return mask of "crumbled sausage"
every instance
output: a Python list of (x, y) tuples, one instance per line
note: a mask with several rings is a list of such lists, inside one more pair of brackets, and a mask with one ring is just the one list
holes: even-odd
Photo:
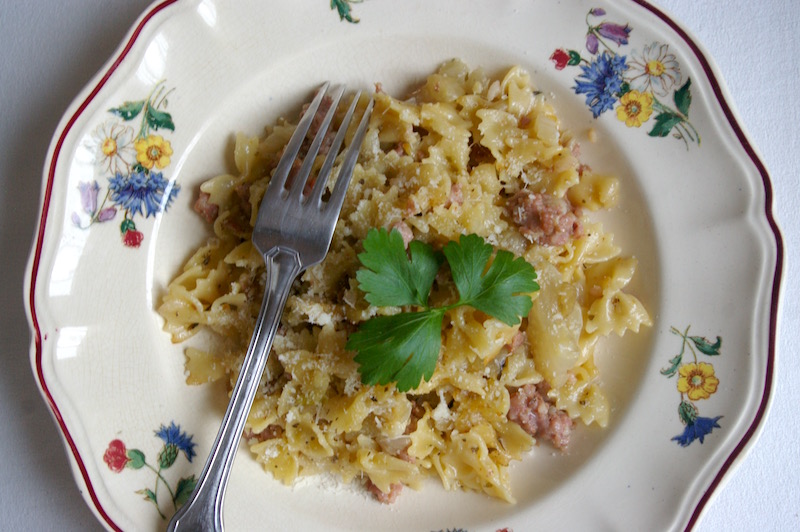
[(410, 416), (408, 424), (404, 432), (405, 435), (408, 435), (416, 431), (419, 420), (424, 416), (425, 412), (425, 408), (416, 401), (412, 401), (412, 407)]
[(391, 484), (389, 493), (385, 493), (378, 488), (371, 480), (367, 479), (366, 484), (367, 490), (380, 502), (386, 504), (391, 504), (396, 501), (402, 491), (403, 485), (402, 483), (395, 483)]
[(451, 187), (447, 202), (445, 206), (448, 207), (452, 205), (462, 205), (464, 200), (462, 190), (459, 184), (455, 183), (451, 185)]
[(396, 229), (400, 234), (403, 240), (404, 247), (407, 249), (409, 244), (414, 238), (413, 232), (409, 226), (403, 221), (398, 221), (390, 225), (390, 231)]
[[(321, 127), (325, 117), (334, 102), (330, 96), (324, 95), (310, 125), (310, 127), (300, 151), (301, 154), (305, 154), (311, 145), (312, 141)], [(329, 127), (323, 139), (319, 149), (318, 155), (326, 155), (332, 144), (335, 134), (332, 127)], [(301, 117), (307, 112), (309, 104), (303, 106)]]
[(255, 434), (251, 429), (247, 429), (243, 435), (245, 439), (252, 439), (254, 438), (261, 442), (280, 437), (283, 434), (284, 430), (280, 425), (274, 424), (270, 424), (265, 429)]
[(579, 216), (580, 212), (565, 198), (560, 198), (550, 194), (536, 193), (526, 190), (521, 190), (510, 199), (508, 203), (509, 214), (517, 225), (521, 234), (531, 241), (540, 245), (562, 245), (568, 242), (570, 238), (576, 238), (584, 232)]
[(565, 411), (557, 409), (554, 403), (547, 395), (548, 386), (545, 382), (537, 385), (528, 384), (516, 389), (511, 393), (509, 410), (507, 416), (509, 420), (518, 424), (531, 436), (549, 439), (557, 449), (564, 450), (568, 447), (573, 422)]
[(219, 206), (210, 202), (210, 194), (201, 191), (194, 205), (194, 210), (198, 213), (209, 223), (213, 223), (216, 219), (219, 213)]

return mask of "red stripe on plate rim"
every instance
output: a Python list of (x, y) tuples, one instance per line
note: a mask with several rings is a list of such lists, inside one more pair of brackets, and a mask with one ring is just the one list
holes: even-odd
[(48, 171), (33, 259), (30, 274), (29, 303), (32, 327), (34, 335), (36, 376), (43, 394), (61, 431), (87, 489), (87, 493), (98, 513), (111, 528), (118, 531), (122, 530), (105, 511), (96, 494), (84, 462), (48, 386), (43, 373), (42, 357), (43, 353), (41, 332), (37, 315), (35, 301), (36, 286), (44, 240), (45, 229), (56, 172), (56, 165), (65, 140), (78, 118), (105, 85), (129, 53), (146, 25), (160, 12), (179, 0), (166, 0), (153, 6), (146, 12), (117, 57), (93, 89), (78, 107), (64, 127), (54, 147)]

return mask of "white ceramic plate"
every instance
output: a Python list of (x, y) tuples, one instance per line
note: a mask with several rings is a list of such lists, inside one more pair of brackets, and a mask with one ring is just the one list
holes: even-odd
[[(34, 373), (68, 448), (78, 486), (103, 525), (111, 529), (150, 530), (163, 528), (190, 476), (199, 474), (226, 402), (222, 389), (184, 385), (182, 346), (172, 346), (154, 310), (167, 282), (208, 231), (191, 207), (199, 182), (227, 169), (233, 131), (256, 132), (282, 114), (293, 113), (322, 79), (368, 88), (379, 81), (390, 94), (402, 95), (448, 58), (459, 57), (494, 74), (516, 63), (526, 67), (583, 145), (583, 159), (597, 169), (620, 175), (623, 187), (622, 205), (606, 222), (626, 251), (638, 256), (641, 268), (633, 288), (655, 317), (651, 331), (610, 344), (599, 360), (614, 412), (607, 431), (578, 429), (569, 455), (556, 455), (542, 447), (512, 471), (517, 504), (513, 506), (474, 494), (446, 492), (433, 481), (418, 493), (408, 489), (394, 506), (386, 506), (328, 479), (287, 488), (263, 473), (245, 450), (240, 452), (228, 491), (225, 519), (229, 529), (325, 530), (680, 529), (692, 526), (726, 474), (753, 442), (768, 406), (773, 379), (777, 303), (782, 269), (782, 242), (771, 212), (771, 186), (767, 173), (739, 124), (714, 66), (690, 36), (665, 14), (641, 0), (597, 0), (590, 3), (512, 0), (502, 2), (337, 0), (275, 1), (171, 0), (156, 3), (145, 13), (104, 68), (71, 105), (54, 136), (44, 174), (41, 218), (29, 265), (28, 305), (33, 337), (31, 354)], [(164, 167), (145, 175), (135, 169), (133, 140), (159, 134), (150, 147), (162, 150)], [(679, 390), (694, 369), (694, 388)]]

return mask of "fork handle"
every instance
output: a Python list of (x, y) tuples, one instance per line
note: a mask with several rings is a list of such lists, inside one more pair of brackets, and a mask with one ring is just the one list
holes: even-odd
[(197, 485), (190, 498), (173, 517), (168, 528), (169, 531), (189, 530), (194, 531), (223, 531), (222, 507), (226, 486), (248, 414), (255, 396), (292, 283), (301, 270), (299, 255), (293, 250), (277, 247), (265, 254), (267, 272), (265, 294), (252, 338), (218, 434)]

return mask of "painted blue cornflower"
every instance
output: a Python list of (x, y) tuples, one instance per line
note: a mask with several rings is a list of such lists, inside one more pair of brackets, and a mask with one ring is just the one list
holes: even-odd
[(139, 171), (126, 176), (118, 172), (114, 177), (109, 179), (109, 189), (111, 193), (111, 200), (122, 208), (126, 209), (131, 217), (137, 213), (145, 215), (146, 217), (153, 216), (162, 211), (166, 211), (179, 192), (180, 186), (170, 182), (163, 177), (162, 173), (157, 172), (147, 173)]
[(582, 74), (577, 77), (574, 91), (578, 94), (585, 94), (587, 104), (596, 118), (605, 111), (613, 108), (617, 100), (623, 84), (622, 74), (627, 68), (626, 57), (604, 52), (588, 65), (581, 65)]
[(717, 421), (723, 416), (718, 416), (714, 418), (699, 417), (695, 418), (693, 422), (687, 423), (683, 433), (671, 439), (684, 447), (688, 446), (694, 441), (698, 439), (702, 445), (705, 436), (711, 433), (714, 428), (721, 428)]
[(162, 439), (165, 443), (166, 447), (172, 446), (178, 450), (183, 452), (190, 463), (196, 454), (194, 448), (197, 444), (191, 441), (193, 437), (181, 431), (179, 426), (175, 425), (173, 420), (168, 427), (161, 425), (161, 428), (155, 432), (156, 436)]

